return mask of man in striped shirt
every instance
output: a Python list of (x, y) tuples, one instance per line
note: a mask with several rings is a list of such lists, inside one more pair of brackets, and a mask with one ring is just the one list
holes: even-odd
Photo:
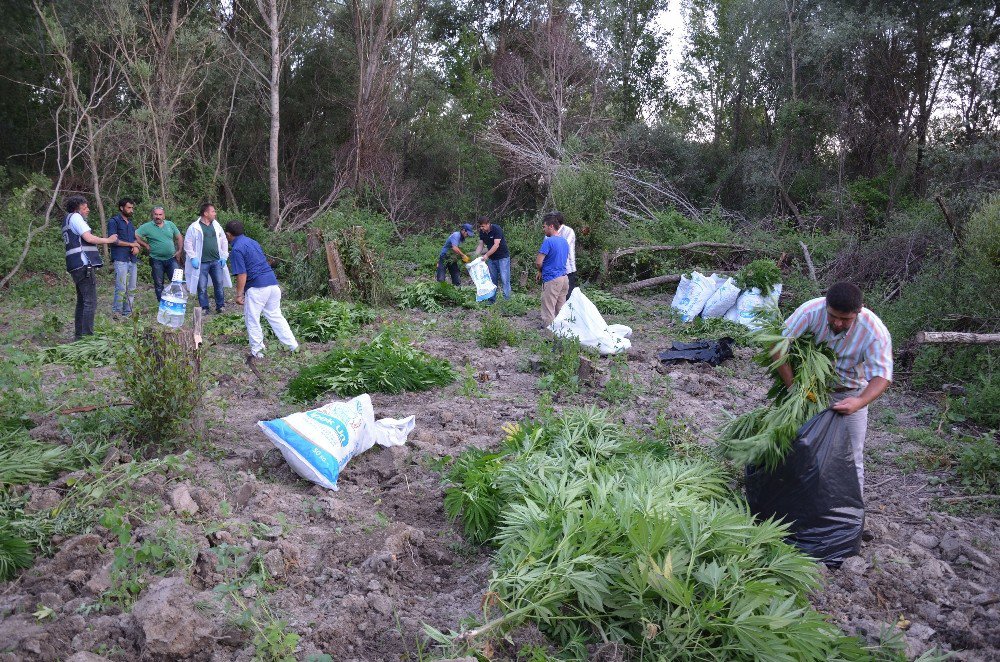
[[(840, 282), (830, 287), (826, 296), (806, 301), (786, 320), (784, 333), (786, 337), (796, 338), (807, 332), (812, 332), (818, 342), (825, 342), (832, 348), (836, 356), (835, 370), (839, 381), (831, 399), (831, 408), (847, 417), (847, 427), (851, 442), (860, 485), (863, 493), (864, 481), (863, 449), (867, 428), (867, 406), (882, 395), (892, 381), (893, 365), (891, 337), (886, 327), (874, 313), (863, 306), (862, 292), (855, 284)], [(785, 363), (777, 369), (786, 386), (791, 387), (793, 380), (791, 364)]]

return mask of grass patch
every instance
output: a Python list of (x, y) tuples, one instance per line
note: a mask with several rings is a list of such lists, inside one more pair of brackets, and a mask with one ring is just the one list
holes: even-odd
[(588, 288), (584, 293), (587, 297), (597, 308), (602, 315), (631, 315), (635, 313), (636, 309), (632, 303), (596, 288)]
[(399, 393), (405, 391), (422, 391), (452, 383), (456, 377), (454, 370), (446, 360), (433, 357), (411, 345), (407, 339), (382, 332), (356, 349), (341, 347), (328, 352), (317, 364), (304, 368), (289, 382), (288, 393), (291, 399), (300, 402), (309, 401), (324, 393), (332, 391), (340, 396), (349, 397), (365, 393)]

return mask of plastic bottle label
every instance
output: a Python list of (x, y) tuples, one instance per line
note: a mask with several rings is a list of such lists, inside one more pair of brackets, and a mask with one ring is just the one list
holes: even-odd
[(164, 297), (160, 304), (160, 311), (170, 315), (175, 315), (184, 316), (186, 307), (184, 301), (172, 301)]

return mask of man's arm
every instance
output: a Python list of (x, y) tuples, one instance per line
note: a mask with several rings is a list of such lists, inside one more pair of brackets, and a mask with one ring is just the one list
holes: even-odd
[(501, 242), (501, 239), (495, 239), (493, 245), (484, 255), (484, 259), (488, 259), (498, 248)]
[(117, 242), (117, 235), (113, 234), (106, 238), (98, 237), (89, 231), (82, 234), (81, 236), (83, 240), (90, 244), (96, 245), (105, 244), (112, 244)]
[(464, 252), (456, 245), (452, 245), (451, 250), (460, 256), (463, 260), (468, 261), (468, 258)]
[(235, 300), (238, 305), (243, 305), (245, 300), (244, 294), (247, 278), (247, 274), (245, 273), (236, 274), (236, 291)]
[(477, 256), (481, 254), (482, 254), (484, 247), (484, 242), (481, 240), (479, 240), (475, 253)]
[(182, 236), (179, 231), (174, 235), (175, 246), (176, 250), (174, 256), (178, 261), (183, 262), (184, 256)]
[(543, 263), (546, 255), (540, 252), (536, 256), (535, 265), (537, 270), (536, 277), (536, 281), (541, 280), (541, 274)]
[(882, 395), (888, 387), (890, 383), (885, 377), (876, 376), (871, 379), (866, 387), (859, 396), (845, 398), (839, 402), (831, 406), (831, 409), (845, 415), (849, 415), (854, 413), (868, 405)]
[(136, 236), (136, 241), (139, 246), (143, 249), (149, 251), (151, 246), (147, 243), (144, 239), (141, 234), (140, 235), (137, 231)]

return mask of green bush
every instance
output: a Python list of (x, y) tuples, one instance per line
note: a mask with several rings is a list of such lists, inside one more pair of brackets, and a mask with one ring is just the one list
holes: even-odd
[(472, 296), (473, 290), (456, 287), (449, 282), (442, 282), (421, 280), (406, 284), (399, 291), (397, 296), (399, 307), (404, 308), (413, 308), (435, 313), (441, 312), (446, 307), (475, 307), (475, 302)]
[(967, 394), (960, 400), (958, 409), (971, 423), (995, 430), (1000, 430), (1000, 374), (991, 372), (980, 376), (967, 385)]
[(521, 625), (534, 624), (569, 655), (587, 659), (589, 643), (611, 642), (648, 659), (737, 661), (767, 659), (824, 660), (864, 657), (857, 640), (846, 637), (809, 606), (808, 593), (819, 585), (815, 563), (783, 541), (788, 527), (770, 520), (755, 524), (743, 501), (726, 488), (726, 476), (716, 464), (665, 457), (662, 445), (641, 442), (597, 409), (567, 413), (546, 423), (523, 423), (512, 428), (498, 453), (473, 450), (459, 457), (447, 478), (444, 507), (451, 518), (460, 518), (471, 539), (495, 545), (490, 593), (495, 596), (498, 614), (473, 632), (449, 636), (433, 630), (430, 635), (440, 642), (474, 644), (477, 637), (498, 637)]
[(991, 434), (986, 434), (976, 439), (972, 439), (959, 456), (956, 469), (957, 475), (963, 486), (969, 493), (995, 495), (1000, 493), (1000, 444), (995, 436)]
[(928, 344), (919, 347), (914, 358), (910, 379), (913, 386), (920, 389), (937, 390), (947, 383), (968, 384), (974, 382), (981, 375), (991, 375), (1000, 370), (1000, 361), (988, 346), (945, 346)]
[(774, 286), (781, 282), (782, 276), (781, 272), (774, 260), (761, 259), (753, 261), (744, 267), (735, 277), (736, 284), (742, 289), (748, 289), (755, 288), (765, 295), (771, 291)]
[(398, 393), (405, 391), (421, 391), (449, 384), (456, 379), (455, 372), (446, 360), (433, 357), (414, 347), (406, 338), (398, 337), (384, 331), (356, 349), (341, 347), (328, 352), (317, 364), (303, 368), (288, 384), (288, 394), (293, 400), (301, 402), (308, 401), (328, 391), (347, 397), (373, 392)]
[(970, 217), (964, 228), (964, 236), (968, 254), (968, 260), (971, 271), (982, 279), (982, 284), (995, 286), (997, 273), (1000, 272), (1000, 194), (993, 194)]
[(634, 314), (636, 310), (634, 305), (630, 302), (610, 294), (602, 290), (594, 288), (587, 288), (584, 293), (591, 302), (596, 306), (598, 310), (603, 316), (616, 315), (630, 315)]
[(189, 348), (175, 341), (176, 335), (167, 330), (155, 328), (134, 335), (130, 340), (129, 345), (118, 357), (117, 370), (124, 387), (122, 395), (128, 397), (133, 404), (131, 421), (134, 427), (134, 437), (141, 445), (170, 446), (178, 442), (177, 438), (189, 424), (191, 416), (200, 403), (202, 395), (199, 371)]
[(496, 348), (504, 346), (515, 346), (519, 344), (520, 335), (507, 319), (493, 312), (485, 317), (477, 334), (477, 339), (480, 346), (487, 348)]
[(599, 164), (587, 164), (581, 166), (563, 165), (557, 171), (552, 182), (550, 191), (554, 205), (563, 215), (567, 224), (574, 228), (578, 234), (586, 228), (590, 228), (592, 234), (598, 241), (602, 241), (608, 217), (607, 204), (614, 196), (614, 185), (610, 170), (607, 166)]

